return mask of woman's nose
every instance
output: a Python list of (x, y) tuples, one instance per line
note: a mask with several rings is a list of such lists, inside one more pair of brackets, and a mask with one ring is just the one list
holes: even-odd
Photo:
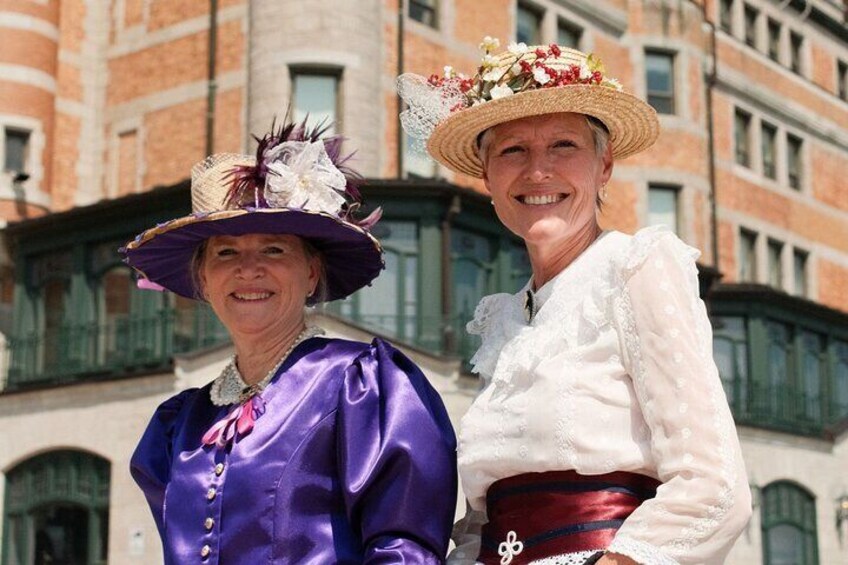
[(240, 276), (242, 278), (254, 278), (260, 276), (264, 270), (261, 261), (253, 254), (243, 254), (239, 259), (236, 272), (236, 276)]
[(552, 163), (544, 151), (529, 151), (527, 165), (525, 169), (525, 176), (529, 181), (536, 182), (541, 182), (549, 179), (552, 175), (551, 167)]

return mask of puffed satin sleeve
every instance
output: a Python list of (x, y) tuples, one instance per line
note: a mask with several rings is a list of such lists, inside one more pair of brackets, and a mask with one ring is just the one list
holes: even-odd
[(163, 519), (163, 509), (165, 490), (170, 478), (172, 455), (172, 445), (177, 418), (187, 399), (198, 391), (190, 388), (163, 402), (155, 411), (131, 459), (130, 468), (131, 475), (143, 492), (150, 507), (160, 535), (164, 536)]
[(416, 564), (442, 563), (446, 552), (455, 509), (457, 488), (455, 436), (443, 403), (416, 365), (385, 342), (376, 340), (347, 370), (342, 388), (338, 416), (339, 472), (350, 522), (359, 532), (366, 548), (364, 563), (373, 564), (403, 563)]
[(639, 407), (650, 432), (650, 449), (661, 484), (655, 498), (643, 503), (624, 523), (608, 551), (626, 555), (643, 564), (722, 564), (732, 545), (747, 523), (751, 513), (750, 491), (735, 427), (712, 355), (712, 332), (704, 304), (699, 297), (695, 259), (697, 252), (668, 232), (655, 238), (623, 272), (623, 285), (615, 310), (622, 341), (626, 367), (631, 376)]

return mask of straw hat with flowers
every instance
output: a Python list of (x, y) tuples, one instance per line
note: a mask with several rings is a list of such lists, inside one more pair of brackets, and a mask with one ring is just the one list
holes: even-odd
[(408, 106), (401, 116), (402, 125), (410, 135), (426, 141), (428, 151), (433, 158), (454, 171), (478, 177), (483, 175), (483, 166), (478, 154), (479, 135), (495, 125), (526, 117), (565, 112), (581, 113), (599, 119), (609, 131), (613, 156), (620, 159), (641, 151), (653, 144), (660, 132), (656, 111), (642, 100), (625, 92), (618, 81), (607, 76), (600, 60), (593, 55), (555, 45), (529, 47), (522, 43), (510, 45), (506, 51), (493, 55), (499, 40), (486, 37), (480, 46), (485, 53), (476, 75), (469, 79), (457, 74), (447, 66), (443, 76), (432, 75), (428, 78), (413, 74), (400, 75), (397, 90)]

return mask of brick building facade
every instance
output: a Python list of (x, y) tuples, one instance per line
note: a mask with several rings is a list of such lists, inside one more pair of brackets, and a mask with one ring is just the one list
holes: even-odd
[[(398, 126), (394, 78), (399, 72), (438, 73), (446, 63), (465, 73), (475, 72), (481, 37), (569, 45), (598, 54), (613, 77), (657, 108), (663, 130), (655, 148), (616, 164), (602, 216), (603, 226), (629, 232), (663, 222), (703, 253), (698, 265), (715, 330), (715, 354), (737, 422), (757, 506), (754, 518), (730, 556), (733, 563), (834, 563), (846, 560), (843, 538), (848, 532), (848, 452), (848, 193), (841, 174), (848, 166), (848, 4), (834, 0), (599, 0), (365, 0), (351, 1), (289, 0), (0, 0), (0, 221), (9, 226), (0, 233), (0, 335), (6, 343), (0, 366), (0, 493), (4, 506), (0, 563), (31, 563), (33, 531), (86, 518), (86, 562), (147, 563), (159, 558), (154, 526), (124, 470), (140, 426), (159, 401), (183, 387), (212, 378), (227, 340), (203, 308), (169, 297), (150, 297), (136, 290), (113, 250), (138, 230), (188, 209), (187, 173), (206, 153), (251, 151), (251, 132), (264, 132), (275, 115), (329, 117), (357, 150), (357, 166), (370, 181), (364, 194), (387, 212), (379, 236), (386, 242), (387, 270), (375, 286), (321, 314), (342, 336), (368, 330), (394, 339), (428, 365), (457, 422), (477, 386), (465, 363), (475, 345), (461, 330), (480, 295), (518, 288), (529, 271), (520, 244), (496, 224), (480, 183), (424, 160)], [(72, 511), (61, 509), (69, 494), (58, 477), (87, 476), (91, 486)], [(108, 414), (114, 426), (98, 440), (84, 431), (98, 426), (97, 413)], [(51, 476), (42, 498), (23, 486)]]

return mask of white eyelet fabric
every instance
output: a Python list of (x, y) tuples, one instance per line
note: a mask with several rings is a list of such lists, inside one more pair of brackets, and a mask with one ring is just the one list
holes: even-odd
[[(712, 332), (703, 302), (699, 299), (696, 263), (698, 253), (664, 228), (645, 228), (633, 236), (606, 231), (592, 246), (535, 294), (539, 309), (531, 324), (526, 324), (523, 311), (524, 293), (491, 295), (481, 301), (467, 331), (482, 336), (482, 345), (471, 361), (485, 385), (460, 424), (458, 457), (463, 487), (473, 512), (455, 528), (457, 548), (451, 555), (449, 563), (474, 563), (479, 547), (479, 530), (485, 519), (485, 492), (494, 481), (523, 473), (573, 469), (586, 476), (624, 470), (654, 477), (663, 482), (655, 498), (644, 503), (625, 521), (608, 550), (647, 564), (720, 564), (747, 522), (751, 511), (749, 488), (736, 432), (712, 355)], [(553, 556), (539, 563), (561, 564), (582, 563), (591, 553)]]

